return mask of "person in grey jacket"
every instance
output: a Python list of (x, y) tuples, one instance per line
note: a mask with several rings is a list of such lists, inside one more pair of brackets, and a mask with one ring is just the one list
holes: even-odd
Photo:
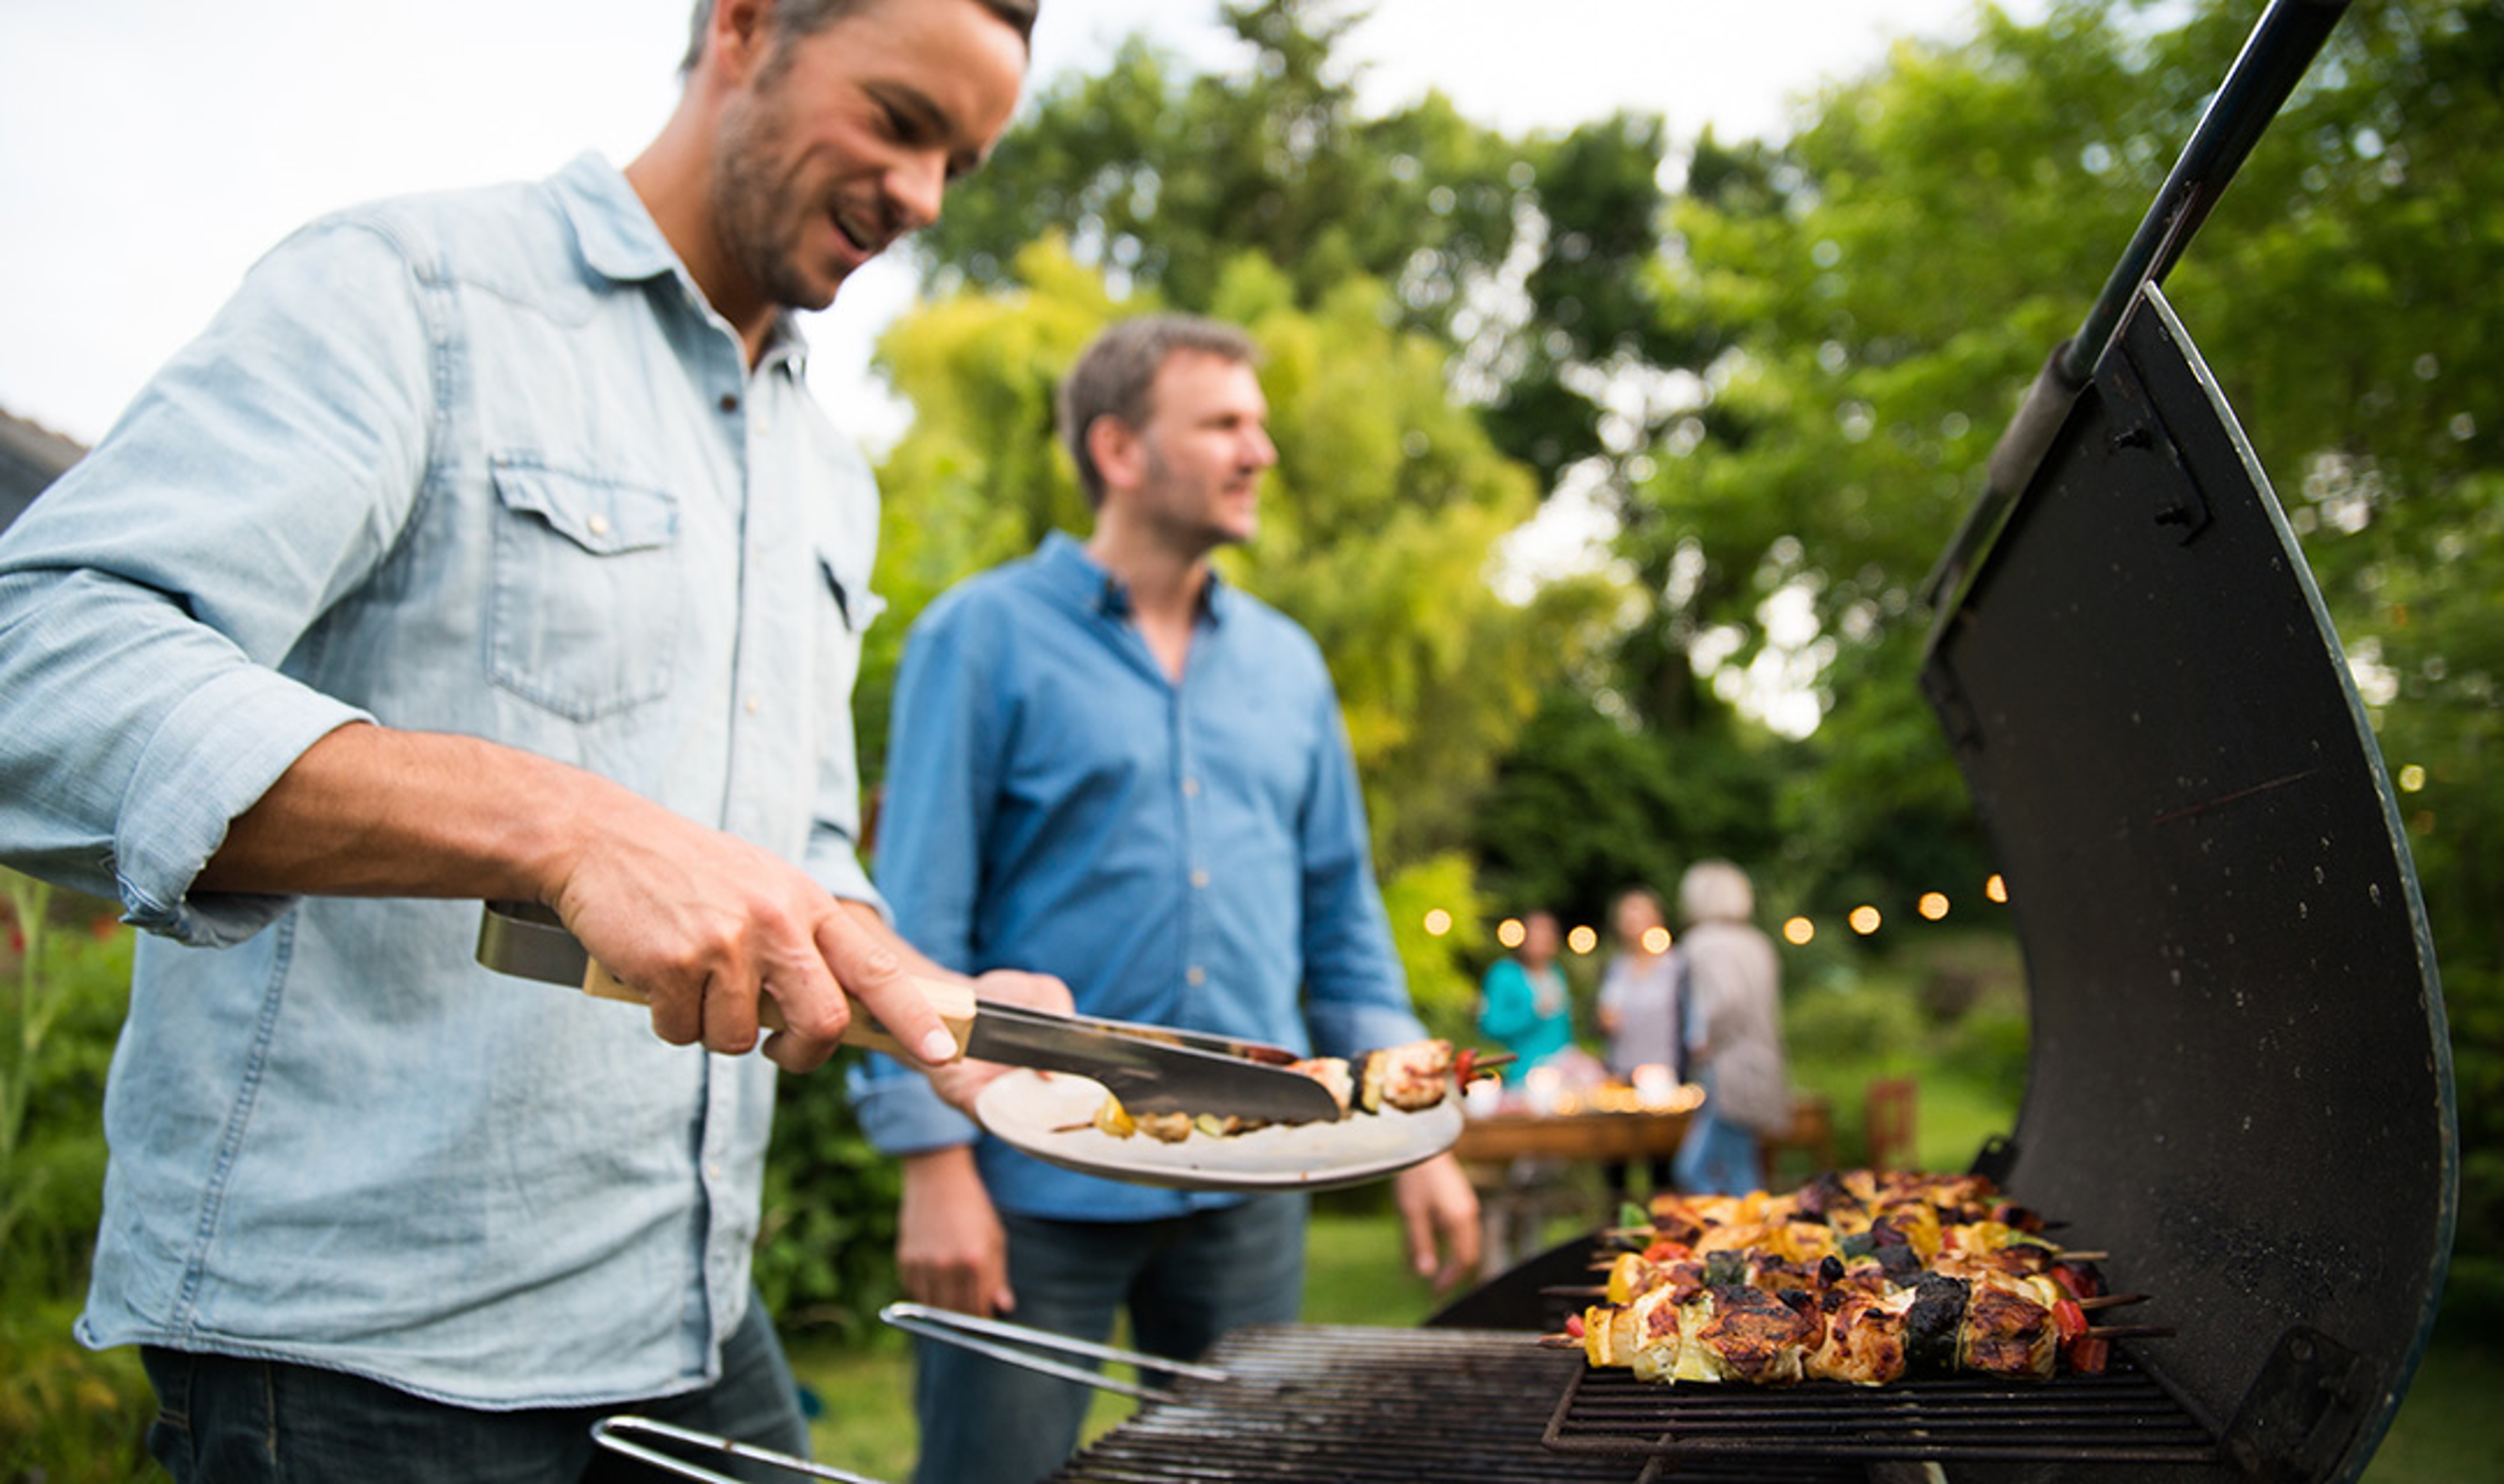
[(1753, 924), (1754, 893), (1746, 873), (1725, 860), (1695, 863), (1683, 877), (1679, 894), (1682, 914), (1689, 925), (1677, 949), (1685, 972), (1688, 1074), (1706, 1088), (1706, 1100), (1692, 1120), (1674, 1163), (1678, 1188), (1691, 1193), (1737, 1193), (1760, 1185), (1762, 1140), (1787, 1132), (1791, 1119), (1791, 1096), (1780, 1028), (1779, 963), (1772, 941)]

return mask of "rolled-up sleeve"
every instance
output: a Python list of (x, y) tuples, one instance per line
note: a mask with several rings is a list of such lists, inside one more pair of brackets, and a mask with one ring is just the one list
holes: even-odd
[(32, 873), (122, 902), (133, 923), (196, 945), (239, 942), (287, 908), (285, 897), (193, 897), (190, 884), (239, 815), (320, 736), (368, 714), (287, 677), (282, 665), (320, 614), (384, 561), (423, 484), (432, 396), (430, 339), (405, 258), (380, 233), (337, 225), (301, 234), (264, 259), (211, 328), (157, 375), (99, 448), (42, 497), (0, 540), (0, 686), (9, 725), (0, 728), (0, 853)]

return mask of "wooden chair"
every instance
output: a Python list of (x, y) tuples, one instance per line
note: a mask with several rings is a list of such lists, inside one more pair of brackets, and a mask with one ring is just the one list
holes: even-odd
[(1871, 1166), (1876, 1169), (1911, 1169), (1917, 1156), (1915, 1125), (1916, 1082), (1908, 1077), (1874, 1080), (1865, 1090), (1865, 1131)]

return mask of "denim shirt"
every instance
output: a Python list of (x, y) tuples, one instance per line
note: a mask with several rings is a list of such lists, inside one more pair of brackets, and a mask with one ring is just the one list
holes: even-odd
[[(1130, 616), (1124, 590), (1067, 535), (1055, 533), (1035, 556), (963, 582), (933, 604), (911, 630), (896, 686), (876, 872), (901, 932), (940, 963), (969, 973), (1009, 966), (1060, 975), (1086, 1014), (1216, 1031), (1339, 1055), (1420, 1037), (1373, 873), (1364, 809), (1335, 692), (1319, 650), (1302, 628), (1255, 599), (1212, 581), (1180, 684), (1168, 680)], [(1023, 1156), (940, 1103), (925, 1081), (872, 1057), (852, 1082), (864, 1131), (880, 1149), (898, 1155), (973, 1142), (988, 1191), (1000, 1209), (1055, 1219), (1131, 1222), (1233, 1203), (1239, 1197), (1120, 1185)]]
[(810, 399), (787, 324), (753, 371), (617, 170), (588, 155), (547, 182), (378, 203), (316, 222), (268, 254), (201, 338), (165, 366), (99, 445), (0, 540), (0, 845), (12, 864), (122, 902), (143, 936), (104, 1112), (112, 1157), (83, 1339), (280, 1358), (367, 1375), (430, 1397), (493, 1408), (610, 1402), (704, 1385), (745, 1309), (776, 1076), (769, 1062), (665, 1045), (634, 1011), (476, 966), (477, 902), (211, 895), (191, 884), (227, 827), (314, 740), (349, 721), (478, 736), (581, 766), (798, 862), (837, 895), (877, 900), (858, 863), (851, 695), (870, 595), (877, 497), (865, 462)]

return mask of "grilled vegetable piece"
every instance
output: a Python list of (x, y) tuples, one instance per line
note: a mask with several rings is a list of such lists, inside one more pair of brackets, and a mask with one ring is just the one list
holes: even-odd
[(1195, 1129), (1194, 1116), (1187, 1113), (1175, 1113), (1132, 1115), (1132, 1119), (1139, 1132), (1164, 1143), (1178, 1143), (1188, 1138)]
[(1955, 1370), (1969, 1287), (1964, 1280), (1933, 1273), (1921, 1273), (1909, 1285), (1914, 1298), (1906, 1312), (1907, 1367), (1916, 1374), (1947, 1375)]
[(1376, 1113), (1386, 1106), (1407, 1111), (1418, 1111), (1438, 1105), (1444, 1095), (1452, 1064), (1452, 1045), (1443, 1039), (1430, 1039), (1372, 1052), (1365, 1056), (1358, 1093), (1358, 1105), (1367, 1113)]
[(1756, 1287), (1713, 1287), (1701, 1298), (1681, 1307), (1685, 1310), (1706, 1308), (1706, 1316), (1684, 1338), (1709, 1353), (1723, 1375), (1759, 1385), (1802, 1380), (1806, 1351), (1818, 1341), (1817, 1325), (1779, 1298)]
[(1871, 1285), (1857, 1289), (1827, 1288), (1820, 1342), (1809, 1354), (1804, 1364), (1809, 1378), (1841, 1381), (1863, 1386), (1880, 1386), (1898, 1380), (1906, 1371), (1905, 1317), (1915, 1297), (1910, 1290)]
[(1112, 1137), (1128, 1139), (1137, 1131), (1136, 1122), (1115, 1096), (1108, 1094), (1097, 1110), (1092, 1122), (1095, 1128)]
[(1354, 1094), (1354, 1081), (1348, 1060), (1338, 1057), (1316, 1057), (1290, 1063), (1288, 1069), (1302, 1073), (1322, 1085), (1331, 1094), (1341, 1118), (1349, 1112)]

